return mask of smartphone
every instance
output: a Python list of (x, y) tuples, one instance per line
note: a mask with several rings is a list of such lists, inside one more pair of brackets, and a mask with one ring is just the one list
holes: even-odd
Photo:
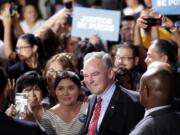
[(142, 18), (147, 21), (147, 25), (150, 27), (153, 26), (161, 25), (161, 21), (162, 22), (160, 17), (158, 18), (153, 17), (150, 17), (146, 18)]
[(72, 1), (66, 1), (68, 2), (64, 2), (65, 7), (68, 9), (72, 9), (73, 7)]
[(26, 115), (28, 109), (27, 108), (27, 97), (26, 93), (16, 93), (15, 100), (15, 105), (16, 113), (15, 118), (20, 119), (24, 119)]
[(17, 5), (12, 2), (11, 4), (10, 11), (11, 16), (14, 16), (17, 12), (18, 5)]
[(180, 21), (176, 21), (175, 24), (176, 27), (180, 27)]

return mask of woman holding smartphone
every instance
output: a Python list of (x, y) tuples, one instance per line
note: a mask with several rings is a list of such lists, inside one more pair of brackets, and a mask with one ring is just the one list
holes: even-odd
[(16, 90), (18, 93), (22, 93), (26, 94), (27, 100), (27, 109), (24, 109), (24, 116), (23, 116), (20, 118), (24, 117), (24, 119), (31, 121), (33, 121), (39, 123), (39, 122), (41, 119), (43, 113), (46, 109), (43, 103), (44, 100), (47, 96), (48, 95), (47, 88), (44, 81), (40, 75), (35, 71), (30, 71), (25, 73), (19, 77), (16, 83)]

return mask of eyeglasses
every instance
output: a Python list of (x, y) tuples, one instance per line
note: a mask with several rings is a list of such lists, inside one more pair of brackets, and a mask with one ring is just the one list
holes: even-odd
[(125, 56), (115, 55), (115, 58), (119, 60), (126, 61), (133, 59), (135, 57)]
[(71, 71), (64, 71), (62, 72), (57, 72), (57, 76), (61, 78), (67, 77), (70, 76), (77, 76), (75, 77), (79, 78), (77, 74)]
[(59, 72), (57, 71), (56, 70), (52, 68), (48, 68), (48, 72), (49, 72), (57, 74)]
[(15, 51), (16, 49), (16, 52), (22, 51), (20, 50), (24, 50), (31, 47), (30, 45), (28, 46), (16, 47)]

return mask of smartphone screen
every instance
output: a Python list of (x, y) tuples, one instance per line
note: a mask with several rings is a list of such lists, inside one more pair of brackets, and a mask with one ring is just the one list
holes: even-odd
[(25, 116), (27, 112), (27, 95), (24, 93), (16, 93), (15, 99), (16, 113), (16, 114), (15, 118), (20, 119), (24, 119)]
[(16, 14), (18, 6), (14, 3), (12, 1), (10, 10), (11, 16), (14, 16)]

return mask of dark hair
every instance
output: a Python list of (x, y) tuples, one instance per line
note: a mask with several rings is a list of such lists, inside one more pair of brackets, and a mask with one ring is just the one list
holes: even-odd
[(132, 90), (133, 88), (133, 80), (131, 71), (127, 70), (129, 69), (123, 68), (118, 68), (115, 75), (116, 82), (124, 87)]
[(169, 63), (172, 64), (176, 62), (176, 55), (177, 55), (174, 50), (174, 48), (171, 42), (167, 40), (155, 40), (151, 43), (154, 44), (156, 47), (157, 45), (158, 51), (159, 54), (163, 54), (167, 55)]
[(136, 21), (134, 16), (129, 15), (127, 16), (123, 16), (122, 19), (120, 26), (121, 29), (123, 27), (122, 22), (123, 21), (134, 21), (135, 22)]
[(21, 39), (22, 39), (26, 41), (26, 42), (32, 46), (35, 45), (39, 45), (39, 43), (37, 39), (33, 34), (27, 33), (22, 35), (18, 38)]
[(82, 42), (78, 42), (80, 43), (74, 48), (73, 53), (77, 61), (77, 68), (79, 72), (80, 72), (80, 71), (83, 67), (83, 59), (87, 53), (93, 52), (98, 50), (91, 44), (85, 41), (80, 41)]
[(58, 49), (58, 42), (56, 34), (52, 31), (53, 30), (49, 28), (44, 30), (43, 30), (37, 38), (38, 38), (42, 46), (43, 52), (46, 59), (50, 59), (51, 56), (55, 55)]
[(39, 38), (33, 35), (34, 34), (27, 33), (22, 35), (18, 38), (24, 40), (32, 47), (35, 45), (38, 47), (37, 52), (38, 53), (40, 58), (44, 58), (44, 55), (41, 43)]
[(25, 87), (32, 86), (38, 86), (40, 89), (42, 93), (42, 96), (43, 98), (47, 96), (48, 95), (48, 91), (45, 83), (41, 76), (35, 71), (30, 71), (28, 72), (27, 72), (22, 75), (17, 79), (16, 84), (16, 91), (18, 92), (22, 92)]
[(55, 90), (57, 86), (60, 81), (64, 79), (68, 79), (75, 83), (80, 89), (81, 87), (81, 82), (79, 77), (75, 72), (69, 71), (62, 71), (64, 72), (59, 72), (57, 75), (55, 82), (55, 86), (54, 84), (55, 88), (54, 86)]
[(123, 43), (117, 46), (117, 48), (128, 48), (132, 50), (133, 52), (133, 56), (135, 57), (139, 56), (138, 53), (137, 47), (130, 43), (124, 42), (126, 43)]
[(135, 17), (130, 15), (126, 16), (123, 16), (122, 21), (135, 21)]
[(1, 96), (4, 91), (7, 84), (7, 77), (5, 71), (1, 66), (0, 69), (0, 94)]

